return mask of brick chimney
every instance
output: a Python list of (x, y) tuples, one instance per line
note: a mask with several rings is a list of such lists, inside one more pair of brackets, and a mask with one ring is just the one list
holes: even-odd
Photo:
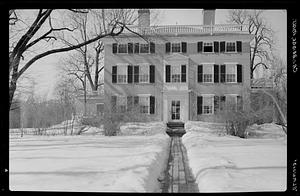
[(215, 23), (215, 9), (203, 9), (203, 25), (212, 25), (210, 24), (214, 25)]
[(138, 26), (141, 27), (150, 27), (150, 10), (148, 9), (139, 9), (138, 12)]

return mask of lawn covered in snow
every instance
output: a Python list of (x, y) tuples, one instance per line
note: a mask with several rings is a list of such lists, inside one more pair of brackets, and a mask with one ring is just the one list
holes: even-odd
[[(159, 184), (157, 180), (160, 174), (164, 169), (168, 157), (169, 137), (163, 132), (152, 134), (148, 131), (148, 135), (136, 133), (136, 128), (130, 135), (130, 125), (124, 125), (126, 129), (126, 136), (114, 136), (110, 137), (101, 135), (59, 136), (41, 136), (25, 135), (22, 137), (16, 137), (10, 138), (9, 145), (9, 182), (10, 190), (16, 191), (53, 191), (106, 192), (152, 192), (159, 191)], [(158, 127), (164, 123), (154, 123), (150, 126)]]
[(200, 192), (244, 192), (267, 191), (285, 191), (287, 179), (287, 143), (285, 134), (280, 129), (280, 127), (274, 124), (256, 125), (249, 128), (249, 139), (244, 139), (232, 136), (225, 135), (221, 124), (212, 123), (196, 122), (191, 121), (185, 124), (187, 133), (183, 136), (182, 141), (186, 148), (190, 166), (195, 177)]

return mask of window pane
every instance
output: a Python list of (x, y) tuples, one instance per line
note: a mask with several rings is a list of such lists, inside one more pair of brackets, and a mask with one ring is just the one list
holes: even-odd
[(177, 82), (181, 82), (181, 66), (171, 66), (171, 75), (172, 73), (171, 77), (171, 81), (175, 83)]
[(118, 47), (118, 53), (127, 53), (127, 44), (119, 44)]
[(149, 44), (140, 44), (140, 53), (149, 53)]
[(213, 43), (209, 42), (204, 42), (203, 45), (203, 51), (206, 52), (212, 52), (213, 50)]
[(180, 43), (172, 43), (172, 52), (180, 52)]
[(227, 42), (226, 45), (226, 51), (229, 52), (235, 52), (235, 42)]
[(213, 65), (211, 64), (206, 64), (208, 65), (204, 65), (203, 68), (203, 82), (212, 82), (212, 76), (213, 78), (212, 74), (213, 70)]
[(203, 113), (206, 114), (212, 114), (213, 102), (213, 97), (209, 96), (208, 97), (204, 96), (203, 97)]
[(141, 65), (140, 68), (140, 74), (139, 78), (140, 82), (149, 82), (149, 65)]
[(236, 82), (236, 65), (232, 64), (228, 64), (227, 66), (226, 64), (226, 82)]

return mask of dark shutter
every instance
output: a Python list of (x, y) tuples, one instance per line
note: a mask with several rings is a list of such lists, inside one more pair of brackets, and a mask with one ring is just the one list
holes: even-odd
[(150, 43), (150, 53), (155, 53), (155, 43), (151, 42)]
[(112, 66), (112, 83), (117, 83), (117, 66)]
[(139, 43), (135, 43), (134, 46), (134, 53), (139, 53)]
[(165, 45), (166, 49), (166, 53), (170, 53), (171, 47), (171, 43), (169, 42), (168, 41)]
[(237, 46), (237, 52), (242, 52), (242, 42), (240, 41), (238, 41), (236, 42)]
[(238, 111), (242, 111), (243, 109), (243, 101), (242, 96), (237, 96), (237, 109)]
[(154, 114), (155, 112), (155, 97), (154, 96), (150, 96), (150, 114)]
[(131, 54), (133, 53), (133, 43), (128, 43), (128, 53)]
[(149, 69), (150, 68), (149, 72), (150, 71), (149, 75), (150, 73), (150, 83), (155, 83), (155, 66), (154, 65), (150, 65)]
[(133, 96), (127, 96), (127, 111), (130, 111), (132, 109), (133, 105)]
[(111, 96), (111, 108), (112, 112), (116, 112), (116, 107), (117, 97), (115, 96)]
[(139, 66), (134, 66), (134, 83), (139, 83)]
[(171, 76), (171, 65), (166, 65), (166, 69), (165, 67), (166, 71), (166, 82), (170, 82)]
[(187, 51), (187, 42), (181, 42), (181, 51), (182, 53), (186, 53)]
[(197, 42), (197, 49), (198, 53), (201, 52), (202, 52), (203, 42)]
[(134, 107), (137, 107), (139, 103), (139, 97), (138, 96), (134, 96)]
[(220, 97), (218, 96), (214, 96), (214, 113), (217, 113), (219, 110)]
[(225, 96), (221, 96), (220, 99), (220, 110), (224, 110), (225, 109), (225, 105), (226, 97)]
[(221, 75), (220, 78), (220, 82), (223, 83), (225, 82), (226, 70), (226, 69), (225, 65), (221, 65), (220, 74)]
[(214, 44), (214, 52), (217, 53), (219, 52), (219, 42), (215, 41)]
[(214, 67), (214, 83), (219, 83), (219, 65), (215, 64)]
[(128, 74), (128, 81), (127, 79), (128, 83), (132, 83), (133, 81), (133, 66), (132, 65), (128, 65), (127, 76)]
[(198, 116), (200, 114), (202, 114), (202, 100), (203, 102), (202, 96), (197, 96), (197, 112)]
[(181, 65), (181, 82), (186, 82), (186, 65)]
[(241, 64), (237, 64), (237, 81), (238, 83), (242, 83), (242, 65)]
[(117, 53), (117, 43), (113, 43), (112, 46), (112, 51), (114, 54)]
[(223, 42), (220, 42), (220, 52), (225, 52), (225, 41), (221, 41)]
[(198, 65), (197, 75), (198, 77), (198, 83), (202, 83), (203, 81), (203, 65)]

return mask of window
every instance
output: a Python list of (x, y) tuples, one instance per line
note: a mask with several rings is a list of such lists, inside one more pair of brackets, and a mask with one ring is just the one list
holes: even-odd
[(171, 47), (172, 46), (171, 48), (173, 53), (174, 52), (180, 52), (181, 50), (181, 46), (180, 48), (181, 44), (179, 43), (172, 43)]
[(213, 81), (213, 64), (204, 64), (203, 67), (203, 82), (210, 83), (214, 82)]
[(149, 44), (140, 44), (140, 53), (149, 53)]
[(96, 114), (98, 115), (102, 115), (104, 111), (104, 104), (102, 103), (97, 103), (96, 106)]
[(126, 112), (127, 98), (124, 96), (120, 96), (118, 97), (117, 98), (117, 108), (119, 112)]
[(149, 65), (140, 65), (140, 69), (139, 82), (142, 83), (149, 83)]
[(226, 42), (226, 52), (236, 52), (236, 42)]
[(127, 53), (127, 44), (118, 44), (118, 53)]
[(127, 66), (123, 65), (119, 66), (118, 65), (117, 79), (117, 83), (127, 83)]
[(176, 66), (171, 66), (171, 82), (176, 83), (182, 82), (181, 81), (181, 66), (178, 66), (174, 65)]
[(226, 105), (227, 109), (232, 110), (236, 110), (237, 108), (237, 95), (226, 95)]
[(231, 83), (235, 83), (236, 81), (236, 64), (227, 64), (226, 67), (226, 82)]
[(149, 96), (141, 95), (139, 97), (140, 113), (144, 113), (148, 114), (149, 113), (150, 103), (150, 98)]
[(203, 51), (206, 52), (213, 52), (213, 43), (211, 42), (204, 42), (203, 45)]
[(213, 99), (214, 97), (209, 95), (208, 97), (208, 95), (204, 95), (203, 98), (203, 114), (213, 114)]

